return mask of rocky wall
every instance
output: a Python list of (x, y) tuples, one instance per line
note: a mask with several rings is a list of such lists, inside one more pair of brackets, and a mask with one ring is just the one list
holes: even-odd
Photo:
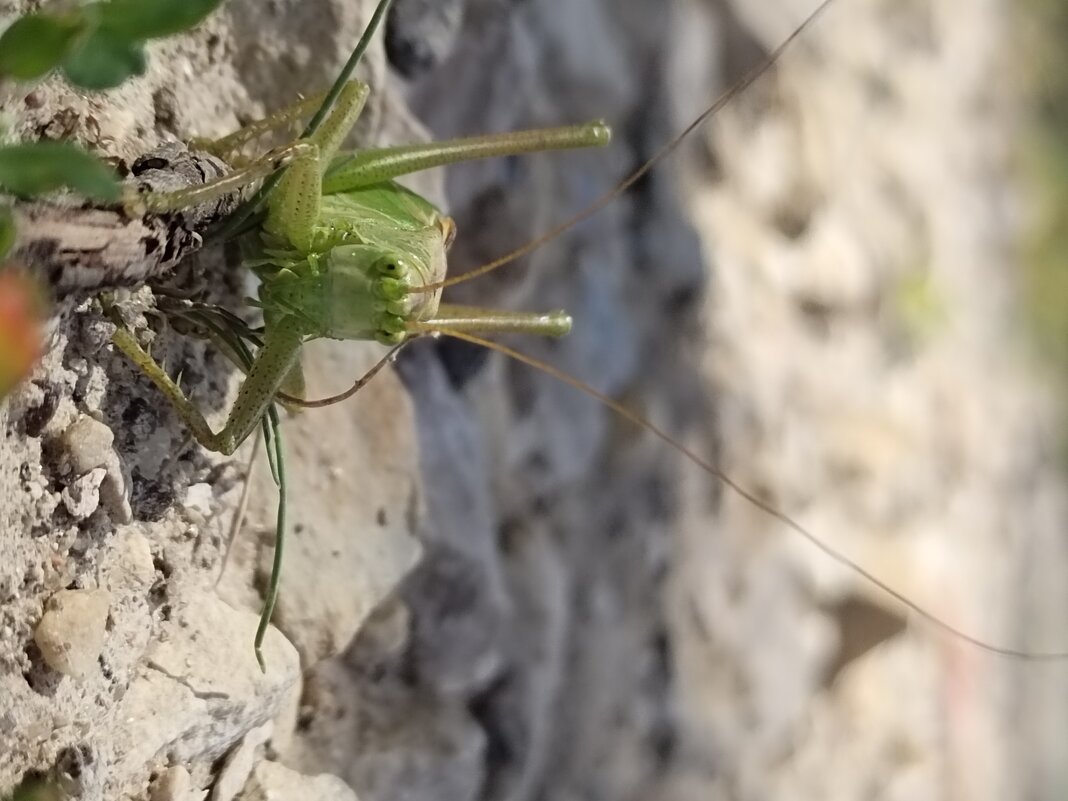
[[(655, 440), (550, 376), (454, 341), (422, 342), (349, 403), (286, 418), (292, 522), (282, 592), (261, 676), (250, 645), (272, 549), (275, 493), (263, 459), (253, 465), (247, 513), (236, 528), (254, 443), (225, 459), (196, 447), (150, 385), (112, 351), (100, 312), (89, 303), (56, 319), (50, 353), (30, 381), (0, 409), (0, 790), (35, 772), (54, 772), (73, 796), (90, 799), (648, 799), (1053, 797), (1062, 779), (1057, 756), (1063, 673), (990, 657), (923, 624)], [(568, 308), (576, 330), (563, 341), (508, 340), (645, 415), (926, 608), (997, 641), (1032, 648), (1058, 643), (1058, 571), (1065, 502), (1051, 459), (1051, 411), (1014, 342), (1013, 248), (1020, 216), (1008, 162), (1015, 126), (1002, 3), (892, 4), (838, 0), (764, 80), (606, 210), (499, 273), (457, 288), (454, 301), (520, 308)], [(496, 160), (420, 177), (416, 186), (457, 218), (453, 273), (486, 261), (568, 217), (642, 162), (720, 90), (777, 45), (810, 8), (803, 2), (400, 0), (361, 74), (376, 90), (355, 141), (400, 142), (604, 118), (615, 127), (614, 146), (601, 151)], [(71, 137), (127, 161), (167, 138), (219, 135), (328, 82), (357, 38), (372, 5), (364, 0), (232, 0), (199, 31), (154, 47), (150, 74), (109, 95), (82, 96), (52, 80), (3, 101), (20, 134)], [(130, 301), (157, 330), (152, 351), (220, 421), (239, 377), (211, 347), (160, 327), (145, 289)], [(373, 344), (324, 343), (311, 349), (307, 385), (316, 396), (342, 390), (378, 353)], [(251, 291), (230, 253), (206, 252), (170, 282), (233, 306)], [(8, 0), (0, 17), (28, 7)]]

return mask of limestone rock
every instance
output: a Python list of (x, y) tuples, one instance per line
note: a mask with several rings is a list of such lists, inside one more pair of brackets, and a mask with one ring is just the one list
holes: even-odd
[(191, 778), (189, 772), (185, 767), (178, 765), (165, 769), (152, 784), (149, 793), (149, 801), (193, 801), (193, 794)]
[(227, 756), (215, 780), (210, 801), (232, 801), (246, 784), (257, 760), (257, 751), (270, 737), (273, 727), (269, 722), (248, 732), (237, 747)]
[(178, 614), (178, 623), (170, 637), (155, 644), (147, 656), (143, 673), (130, 687), (115, 710), (116, 719), (126, 722), (115, 734), (114, 745), (115, 770), (123, 770), (150, 763), (160, 755), (167, 754), (172, 761), (215, 759), (251, 730), (265, 724), (277, 712), (291, 687), (299, 678), (299, 664), (294, 648), (272, 627), (264, 643), (266, 674), (260, 671), (251, 646), (258, 620), (251, 612), (235, 610), (213, 595), (193, 599)]

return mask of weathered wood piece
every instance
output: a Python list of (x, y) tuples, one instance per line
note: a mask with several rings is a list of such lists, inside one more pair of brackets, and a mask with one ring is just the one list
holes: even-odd
[[(167, 274), (177, 263), (203, 246), (203, 233), (237, 206), (238, 196), (229, 194), (213, 202), (171, 213), (132, 215), (120, 207), (109, 208), (59, 201), (19, 203), (14, 207), (18, 236), (11, 260), (26, 267), (41, 278), (56, 300), (103, 290), (135, 286)], [(189, 150), (184, 144), (172, 141), (141, 157), (130, 167), (130, 177), (146, 191), (172, 191), (199, 185), (229, 173), (229, 166), (214, 156)]]

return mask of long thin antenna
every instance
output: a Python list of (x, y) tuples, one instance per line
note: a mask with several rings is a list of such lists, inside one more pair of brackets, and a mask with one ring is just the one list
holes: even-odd
[(1068, 661), (1068, 651), (1031, 652), (997, 645), (970, 634), (940, 618), (903, 594), (859, 564), (823, 541), (818, 536), (789, 516), (738, 483), (721, 469), (657, 426), (626, 406), (594, 389), (584, 382), (552, 365), (502, 344), (467, 333), (439, 327), (432, 329), (428, 327), (421, 330), (432, 331), (493, 350), (543, 372), (600, 402), (631, 423), (649, 432), (685, 456), (689, 461), (716, 478), (736, 494), (772, 518), (802, 537), (828, 557), (864, 579), (897, 602), (940, 630), (983, 651), (1000, 656), (1035, 662)]
[(283, 392), (276, 392), (276, 398), (285, 404), (303, 408), (321, 408), (342, 402), (353, 396), (369, 383), (384, 367), (394, 361), (401, 350), (410, 340), (406, 340), (391, 349), (365, 373), (356, 380), (350, 388), (338, 394), (318, 399), (308, 400), (296, 397)]
[(598, 212), (622, 195), (660, 162), (668, 156), (696, 129), (750, 86), (772, 67), (797, 38), (810, 28), (834, 0), (824, 0), (821, 4), (779, 45), (760, 63), (730, 87), (688, 125), (634, 172), (583, 210), (534, 239), (490, 262), (456, 277), (410, 289), (410, 293), (432, 292), (477, 278), (527, 255)]

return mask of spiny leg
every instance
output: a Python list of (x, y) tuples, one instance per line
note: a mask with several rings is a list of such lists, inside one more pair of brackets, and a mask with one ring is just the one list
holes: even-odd
[[(266, 666), (262, 651), (262, 645), (278, 598), (286, 532), (286, 511), (287, 497), (285, 457), (276, 404), (271, 403), (261, 421), (261, 428), (253, 453), (253, 460), (260, 440), (264, 443), (271, 474), (279, 490), (273, 565), (254, 641), (254, 651), (261, 671), (266, 672)], [(263, 340), (250, 336), (242, 321), (232, 319), (230, 314), (220, 309), (195, 309), (190, 315), (203, 327), (208, 337), (236, 364), (248, 375), (255, 365), (255, 360), (246, 343), (246, 339), (263, 345)], [(295, 372), (303, 379), (299, 355), (281, 383), (284, 387), (291, 383)], [(239, 509), (244, 509), (251, 485), (252, 458), (250, 460)], [(230, 539), (231, 548), (243, 513), (239, 512), (235, 517)]]
[(210, 450), (230, 455), (260, 422), (270, 406), (279, 388), (297, 361), (303, 340), (303, 331), (297, 322), (290, 318), (283, 318), (267, 328), (263, 346), (259, 351), (243, 383), (223, 429), (217, 433), (213, 431), (198, 408), (188, 399), (177, 384), (140, 345), (125, 327), (119, 326), (112, 338), (113, 343), (144, 372), (163, 393), (200, 444)]
[(325, 91), (284, 107), (258, 120), (252, 122), (227, 135), (217, 139), (195, 138), (188, 142), (190, 149), (203, 151), (227, 160), (239, 152), (247, 145), (267, 133), (285, 128), (300, 120), (311, 116), (321, 104), (327, 93)]
[(369, 92), (368, 86), (362, 82), (350, 81), (342, 90), (334, 109), (314, 134), (304, 141), (314, 148), (299, 156), (288, 168), (269, 196), (267, 217), (264, 226), (267, 231), (284, 239), (301, 252), (310, 250), (314, 227), (319, 216), (323, 174), (361, 113)]
[[(195, 138), (189, 141), (190, 148), (204, 151), (228, 160), (250, 143), (271, 132), (288, 127), (302, 119), (309, 117), (320, 107), (329, 91), (323, 91), (277, 110), (258, 120), (252, 122), (225, 136), (217, 139)], [(361, 81), (351, 80), (345, 85), (365, 86)]]
[(260, 158), (222, 177), (203, 184), (170, 192), (138, 192), (136, 188), (131, 188), (124, 199), (123, 204), (128, 213), (136, 215), (177, 211), (214, 200), (227, 194), (237, 191), (254, 182), (262, 179), (288, 164), (315, 152), (315, 146), (303, 141), (297, 141), (271, 151)]

